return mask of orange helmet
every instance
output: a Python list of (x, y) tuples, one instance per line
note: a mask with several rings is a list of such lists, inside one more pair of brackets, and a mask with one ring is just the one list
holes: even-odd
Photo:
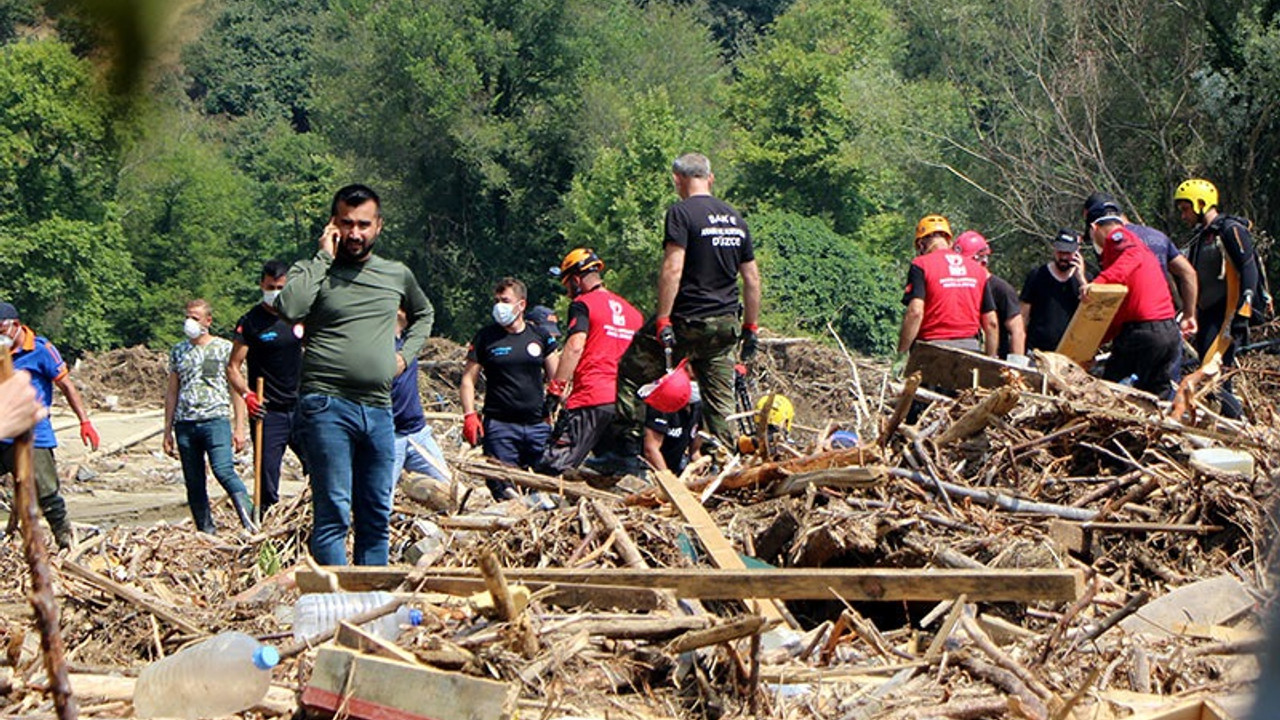
[(949, 222), (945, 216), (934, 214), (923, 216), (923, 218), (917, 223), (915, 237), (916, 241), (938, 232), (945, 234), (948, 241), (952, 238), (952, 232)]
[(559, 277), (562, 283), (572, 276), (593, 272), (603, 272), (605, 265), (600, 257), (590, 248), (577, 248), (572, 250), (564, 257), (558, 270), (552, 273)]

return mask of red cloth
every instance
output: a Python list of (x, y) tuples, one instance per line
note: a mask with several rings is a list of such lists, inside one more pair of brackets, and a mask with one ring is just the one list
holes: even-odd
[[(948, 340), (977, 337), (981, 329), (981, 317), (984, 311), (984, 298), (989, 273), (982, 265), (947, 248), (942, 248), (914, 258), (912, 264), (919, 270), (910, 274), (905, 300), (923, 296), (924, 312), (917, 340)], [(924, 288), (914, 287), (922, 274), (924, 282)]]
[(1106, 238), (1101, 259), (1102, 272), (1092, 281), (1098, 284), (1123, 284), (1129, 289), (1104, 338), (1103, 343), (1113, 338), (1126, 323), (1156, 321), (1174, 319), (1176, 311), (1165, 275), (1157, 258), (1142, 240), (1128, 229), (1120, 225), (1111, 231)]
[(643, 316), (626, 300), (601, 286), (576, 297), (570, 310), (570, 321), (566, 331), (566, 338), (582, 330), (585, 323), (586, 340), (581, 358), (573, 373), (572, 390), (565, 403), (567, 410), (615, 403), (616, 397), (618, 362), (643, 324)]

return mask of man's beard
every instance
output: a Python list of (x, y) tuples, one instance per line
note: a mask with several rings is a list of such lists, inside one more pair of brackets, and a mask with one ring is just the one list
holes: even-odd
[(1073, 265), (1070, 261), (1066, 262), (1056, 261), (1055, 259), (1054, 263), (1056, 268), (1062, 272), (1068, 272), (1072, 270)]
[(363, 261), (371, 252), (375, 244), (375, 240), (364, 241), (362, 245), (362, 250), (353, 253), (348, 250), (348, 241), (344, 240), (338, 244), (337, 252), (340, 259), (351, 261)]

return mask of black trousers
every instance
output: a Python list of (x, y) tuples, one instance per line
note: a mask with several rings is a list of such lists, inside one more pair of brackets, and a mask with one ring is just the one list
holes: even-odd
[(1181, 338), (1178, 324), (1172, 319), (1164, 320), (1126, 323), (1112, 342), (1111, 356), (1106, 363), (1102, 378), (1118, 383), (1132, 376), (1137, 376), (1133, 386), (1154, 394), (1161, 399), (1169, 399), (1175, 390), (1171, 370), (1174, 362), (1180, 355)]

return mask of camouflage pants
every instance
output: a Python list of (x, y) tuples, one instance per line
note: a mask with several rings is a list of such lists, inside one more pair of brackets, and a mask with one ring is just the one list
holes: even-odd
[[(672, 318), (677, 344), (673, 352), (673, 364), (684, 358), (688, 359), (700, 387), (703, 404), (703, 426), (730, 450), (736, 447), (736, 438), (727, 419), (735, 410), (734, 371), (737, 344), (740, 336), (740, 320), (735, 314), (696, 319)], [(643, 384), (656, 380), (665, 373), (664, 352), (656, 337), (656, 321), (651, 318), (638, 333), (619, 363), (617, 406), (618, 438), (638, 450), (643, 430), (645, 406), (636, 393)]]

